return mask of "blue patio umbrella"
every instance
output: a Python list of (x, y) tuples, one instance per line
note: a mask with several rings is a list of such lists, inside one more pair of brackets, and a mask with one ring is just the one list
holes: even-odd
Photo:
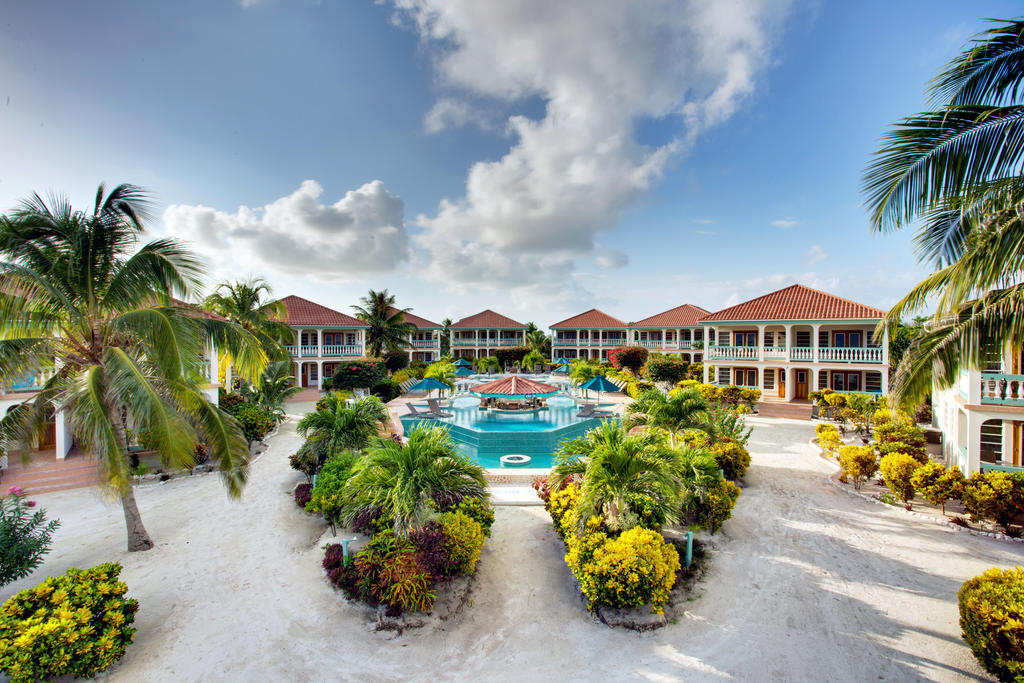
[(469, 367), (473, 364), (465, 358), (460, 358), (453, 364), (459, 367)]
[(607, 393), (609, 392), (620, 391), (620, 387), (609, 380), (603, 375), (598, 375), (582, 385), (582, 388), (589, 390), (594, 390), (598, 392), (598, 405), (600, 398), (600, 394), (602, 391)]
[(471, 367), (465, 366), (460, 366), (455, 370), (455, 375), (460, 376), (464, 376), (471, 375), (475, 374)]
[(409, 387), (408, 391), (425, 391), (429, 394), (430, 391), (435, 389), (440, 390), (451, 388), (447, 384), (433, 377), (427, 377)]
[(559, 365), (569, 365), (569, 360), (564, 357), (561, 356), (559, 357), (553, 361), (554, 364)]
[(558, 373), (570, 373), (570, 368), (568, 364), (561, 364), (552, 371)]

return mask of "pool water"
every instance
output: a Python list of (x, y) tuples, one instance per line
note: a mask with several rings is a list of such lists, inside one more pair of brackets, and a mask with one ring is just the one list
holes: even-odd
[(565, 396), (555, 396), (547, 399), (548, 409), (535, 412), (499, 412), (491, 410), (479, 410), (480, 398), (470, 396), (456, 398), (451, 407), (443, 409), (453, 417), (440, 419), (401, 417), (406, 434), (418, 424), (442, 424), (447, 426), (453, 439), (464, 453), (488, 468), (502, 468), (501, 456), (511, 454), (527, 455), (532, 459), (527, 468), (551, 468), (554, 453), (562, 441), (580, 436), (600, 423), (598, 418), (577, 418), (579, 408), (573, 398)]

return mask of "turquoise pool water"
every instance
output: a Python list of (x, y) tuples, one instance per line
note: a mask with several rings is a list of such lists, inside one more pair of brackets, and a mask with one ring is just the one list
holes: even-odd
[(528, 413), (485, 411), (479, 410), (480, 399), (473, 397), (457, 397), (450, 408), (444, 408), (454, 417), (441, 419), (401, 418), (406, 433), (419, 423), (442, 424), (448, 427), (453, 439), (466, 454), (488, 468), (501, 468), (500, 456), (511, 454), (528, 455), (532, 459), (527, 468), (550, 468), (554, 452), (562, 441), (580, 436), (600, 422), (595, 418), (582, 419), (577, 417), (578, 407), (574, 399), (566, 396), (555, 396), (547, 400), (549, 409)]

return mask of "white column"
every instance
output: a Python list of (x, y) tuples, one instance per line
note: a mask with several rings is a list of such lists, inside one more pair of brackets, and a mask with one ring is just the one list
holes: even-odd
[[(889, 363), (889, 330), (887, 325), (883, 330), (882, 347), (882, 362), (884, 366), (888, 367)], [(887, 375), (887, 372), (883, 371), (882, 375)]]
[(665, 350), (667, 343), (667, 328), (663, 328), (662, 333), (663, 331), (661, 342), (661, 348)]
[(812, 327), (812, 362), (816, 363), (819, 362), (819, 334), (821, 326), (820, 324), (814, 324)]
[(233, 388), (233, 379), (232, 364), (230, 359), (229, 359), (226, 366), (225, 375), (225, 391), (231, 392)]
[(317, 357), (323, 357), (323, 336), (324, 332), (323, 329), (317, 329), (317, 338), (318, 342), (317, 351)]
[(982, 416), (973, 411), (967, 411), (967, 424), (968, 474), (979, 471), (980, 467), (980, 428), (984, 420)]
[(764, 359), (765, 333), (766, 325), (761, 324), (757, 326), (758, 330), (757, 347), (757, 356), (758, 360), (763, 361)]
[(323, 375), (323, 366), (324, 362), (321, 360), (317, 360), (317, 378), (315, 387), (319, 389), (322, 385)]
[(301, 362), (296, 360), (296, 371), (295, 375), (296, 381), (296, 385), (302, 387), (301, 366)]
[(63, 409), (58, 407), (55, 411), (55, 454), (57, 460), (64, 460), (72, 446), (72, 433)]
[[(789, 365), (785, 365), (785, 371), (786, 375), (785, 392), (784, 396), (786, 401), (793, 401), (795, 394), (796, 374), (799, 370)], [(808, 391), (814, 390), (812, 385), (813, 379), (812, 380), (813, 371), (808, 371)]]
[(219, 382), (219, 357), (217, 349), (209, 342), (207, 346), (207, 351), (209, 362), (210, 382), (216, 386)]
[(710, 367), (708, 363), (703, 363), (703, 383), (705, 384), (709, 383), (709, 369)]
[(788, 323), (785, 327), (785, 357), (788, 362), (793, 360), (790, 356), (792, 345), (793, 325)]

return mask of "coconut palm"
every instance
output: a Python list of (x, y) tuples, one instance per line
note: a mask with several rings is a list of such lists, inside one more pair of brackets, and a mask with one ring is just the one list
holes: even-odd
[(425, 371), (424, 377), (433, 378), (438, 380), (446, 384), (451, 388), (455, 386), (454, 382), (456, 375), (456, 366), (450, 361), (442, 360), (430, 364)]
[(633, 495), (649, 496), (661, 515), (669, 522), (678, 521), (683, 501), (680, 453), (668, 446), (661, 432), (646, 432), (630, 435), (625, 428), (610, 421), (606, 421), (583, 436), (565, 441), (559, 449), (552, 473), (552, 490), (559, 489), (566, 476), (582, 474), (581, 493), (578, 510), (581, 529), (594, 514), (602, 514), (609, 528), (620, 529), (628, 523), (628, 498)]
[(453, 322), (451, 318), (442, 319), (440, 335), (440, 357), (448, 357), (450, 353), (451, 338), (450, 340), (450, 329)]
[(502, 371), (501, 364), (496, 356), (489, 356), (477, 359), (477, 363), (479, 371), (489, 373)]
[(263, 278), (251, 278), (243, 281), (220, 283), (204, 301), (205, 308), (237, 324), (257, 338), (270, 358), (287, 359), (284, 344), (294, 343), (294, 331), (284, 322), (288, 314), (282, 300), (272, 299), (272, 288)]
[(144, 528), (134, 495), (125, 428), (146, 431), (165, 468), (192, 467), (196, 442), (201, 439), (218, 465), (229, 495), (239, 496), (246, 481), (249, 449), (239, 423), (203, 396), (205, 354), (208, 343), (233, 355), (243, 376), (257, 377), (267, 360), (254, 336), (230, 322), (196, 314), (195, 309), (171, 297), (187, 298), (198, 288), (202, 267), (189, 251), (172, 239), (158, 239), (138, 247), (149, 204), (143, 189), (123, 184), (108, 192), (100, 185), (91, 211), (74, 210), (66, 198), (54, 197), (47, 201), (34, 194), (0, 221), (0, 376), (17, 376), (47, 364), (57, 369), (36, 395), (0, 421), (0, 444), (9, 451), (26, 451), (42, 432), (55, 406), (62, 411), (75, 441), (91, 457), (97, 459), (109, 491), (120, 498), (124, 512), (130, 551), (149, 549), (154, 544)]
[(297, 424), (297, 432), (305, 438), (326, 444), (326, 452), (332, 455), (347, 450), (360, 450), (366, 448), (378, 434), (381, 427), (386, 426), (390, 420), (390, 415), (387, 409), (377, 396), (369, 396), (361, 399), (349, 400), (341, 392), (333, 392), (326, 397), (321, 408), (304, 416)]
[(532, 351), (536, 352), (545, 358), (551, 355), (551, 340), (542, 330), (538, 329), (533, 322), (528, 322), (525, 337), (526, 346)]
[(434, 517), (431, 502), (439, 499), (472, 497), (486, 499), (486, 475), (484, 469), (460, 453), (445, 427), (418, 427), (411, 431), (406, 444), (381, 439), (363, 456), (346, 485), (342, 521), (347, 524), (372, 511), (379, 511), (384, 517), (393, 519), (395, 534), (406, 535)]
[(357, 318), (370, 326), (366, 331), (366, 348), (369, 355), (376, 357), (382, 357), (385, 351), (406, 349), (410, 347), (409, 335), (415, 333), (417, 328), (412, 324), (405, 321), (405, 316), (411, 309), (398, 309), (395, 304), (397, 298), (386, 290), (378, 291), (370, 290), (367, 296), (361, 298), (362, 306), (353, 306)]
[(903, 404), (914, 403), (930, 389), (933, 377), (941, 386), (951, 386), (963, 367), (979, 367), (992, 353), (999, 354), (1006, 344), (1019, 345), (1024, 338), (1024, 286), (1019, 284), (1024, 266), (1024, 175), (1024, 60), (1024, 21), (1001, 21), (984, 33), (933, 81), (930, 92), (937, 109), (903, 119), (885, 138), (885, 143), (865, 173), (864, 187), (874, 230), (893, 231), (917, 221), (920, 226), (916, 241), (920, 259), (934, 264), (938, 270), (920, 283), (890, 310), (883, 324), (893, 326), (903, 317), (937, 301), (934, 313), (920, 336), (913, 340), (898, 367), (893, 388), (894, 397)]
[(302, 387), (296, 385), (295, 377), (289, 373), (293, 365), (289, 360), (273, 361), (265, 369), (257, 386), (246, 387), (242, 393), (246, 399), (259, 405), (267, 410), (279, 421), (285, 416), (284, 403), (290, 397), (302, 391)]
[(708, 407), (708, 403), (695, 388), (680, 390), (670, 397), (656, 389), (643, 392), (637, 399), (626, 408), (625, 425), (627, 429), (638, 426), (647, 426), (665, 430), (669, 434), (670, 446), (675, 447), (677, 435), (688, 429), (701, 428), (704, 423)]
[(574, 359), (570, 364), (569, 378), (572, 384), (577, 387), (581, 386), (595, 377), (599, 374), (599, 368), (595, 365), (590, 364), (586, 359)]

